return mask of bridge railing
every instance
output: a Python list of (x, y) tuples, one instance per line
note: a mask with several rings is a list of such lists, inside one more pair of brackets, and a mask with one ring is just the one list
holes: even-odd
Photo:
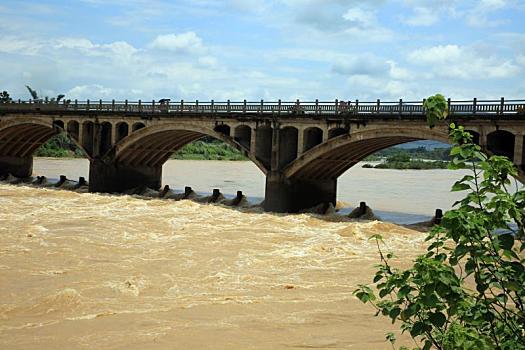
[[(18, 101), (6, 103), (0, 103), (0, 112), (18, 112), (22, 113), (33, 112), (59, 113), (64, 112), (136, 113), (153, 114), (159, 113), (171, 115), (204, 113), (209, 114), (275, 114), (294, 117), (331, 115), (356, 116), (366, 117), (396, 115), (422, 117), (425, 113), (423, 106), (424, 101), (403, 101), (387, 102), (378, 100), (373, 102), (349, 101), (336, 100), (332, 101), (262, 101), (204, 101), (170, 101), (166, 100), (154, 101), (118, 101), (114, 100), (110, 101), (80, 101), (76, 100), (72, 101), (50, 102), (40, 100)], [(456, 101), (448, 100), (448, 110), (451, 115), (464, 116), (474, 115), (487, 116), (525, 115), (525, 100), (501, 100), (470, 100)]]

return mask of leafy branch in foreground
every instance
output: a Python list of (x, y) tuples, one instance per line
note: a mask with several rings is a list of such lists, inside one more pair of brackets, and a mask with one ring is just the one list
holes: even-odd
[[(524, 238), (525, 190), (511, 190), (511, 179), (517, 176), (517, 170), (513, 163), (505, 157), (495, 156), (487, 157), (476, 144), (472, 144), (472, 136), (461, 127), (451, 124), (451, 136), (455, 145), (451, 151), (452, 162), (450, 166), (454, 169), (469, 168), (472, 172), (453, 184), (452, 191), (466, 191), (465, 197), (454, 204), (454, 209), (446, 213), (440, 226), (436, 226), (425, 239), (428, 243), (427, 252), (417, 258), (411, 268), (402, 270), (392, 266), (392, 253), (386, 254), (382, 251), (382, 240), (380, 236), (372, 236), (378, 246), (381, 263), (373, 280), (374, 287), (362, 285), (353, 293), (363, 302), (372, 304), (379, 314), (387, 316), (394, 322), (401, 322), (401, 330), (409, 333), (416, 343), (416, 349), (525, 349), (525, 242)], [(389, 332), (387, 339), (394, 346), (395, 336)]]

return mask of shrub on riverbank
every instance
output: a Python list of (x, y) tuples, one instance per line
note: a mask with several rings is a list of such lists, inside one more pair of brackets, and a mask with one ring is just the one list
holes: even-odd
[(176, 159), (195, 160), (230, 160), (234, 161), (241, 160), (247, 160), (247, 158), (241, 154), (238, 150), (222, 142), (215, 140), (207, 142), (205, 141), (195, 141), (183, 147), (172, 156)]
[[(455, 204), (456, 208), (446, 213), (440, 226), (435, 227), (427, 237), (428, 246), (427, 253), (418, 257), (411, 268), (404, 270), (392, 266), (393, 253), (384, 254), (382, 250), (382, 238), (378, 235), (371, 237), (376, 241), (381, 262), (373, 280), (373, 287), (362, 285), (353, 293), (363, 302), (370, 303), (377, 309), (377, 313), (388, 317), (394, 322), (401, 322), (401, 330), (409, 332), (416, 344), (416, 349), (525, 349), (525, 190), (509, 191), (511, 179), (518, 175), (516, 166), (507, 158), (500, 156), (485, 157), (478, 145), (472, 144), (472, 136), (461, 127), (451, 124), (451, 135), (455, 145), (451, 151), (451, 169), (471, 169), (472, 174), (465, 176), (453, 185), (452, 191), (467, 191), (465, 198)], [(390, 332), (387, 337), (394, 348), (395, 336)]]
[(362, 168), (389, 169), (398, 169), (402, 170), (411, 169), (419, 170), (426, 169), (446, 169), (448, 165), (448, 162), (439, 160), (437, 161), (427, 161), (420, 159), (411, 159), (410, 153), (404, 152), (397, 152), (392, 154), (383, 162), (376, 165), (368, 164), (364, 164)]
[(40, 157), (71, 157), (80, 158), (85, 157), (83, 153), (76, 145), (76, 144), (63, 133), (51, 137), (46, 143), (41, 146), (36, 150), (34, 155)]
[[(195, 141), (185, 146), (175, 153), (173, 158), (177, 159), (194, 160), (248, 160), (239, 151), (224, 143), (216, 140), (206, 140), (204, 141)], [(42, 157), (75, 157), (79, 158), (84, 157), (83, 152), (64, 134), (62, 133), (51, 138), (35, 152), (35, 156)]]

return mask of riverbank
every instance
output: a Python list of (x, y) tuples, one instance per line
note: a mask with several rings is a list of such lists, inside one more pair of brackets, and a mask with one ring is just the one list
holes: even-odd
[(418, 170), (441, 169), (447, 169), (449, 163), (445, 161), (432, 161), (419, 159), (415, 159), (404, 162), (396, 161), (387, 161), (375, 164), (366, 163), (362, 165), (363, 168), (378, 169), (383, 169), (406, 170), (408, 169), (413, 170)]

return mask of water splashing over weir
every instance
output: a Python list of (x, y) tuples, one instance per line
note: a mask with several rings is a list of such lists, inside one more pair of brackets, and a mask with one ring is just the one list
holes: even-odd
[[(325, 217), (307, 214), (286, 215), (265, 213), (251, 209), (233, 210), (220, 205), (211, 205), (187, 201), (144, 200), (128, 196), (113, 196), (42, 189), (0, 184), (0, 286), (0, 348), (13, 349), (47, 348), (158, 349), (187, 348), (210, 349), (252, 348), (256, 349), (323, 348), (389, 349), (383, 341), (385, 332), (396, 328), (387, 320), (373, 317), (373, 310), (357, 301), (351, 294), (358, 284), (370, 282), (378, 258), (375, 246), (367, 238), (376, 233), (382, 234), (389, 248), (397, 253), (399, 265), (407, 265), (422, 249), (424, 234), (392, 224), (378, 221), (354, 221), (338, 216)], [(235, 187), (250, 193), (257, 193), (237, 183)], [(71, 179), (82, 175), (64, 172)], [(51, 166), (55, 175), (60, 167)]]

